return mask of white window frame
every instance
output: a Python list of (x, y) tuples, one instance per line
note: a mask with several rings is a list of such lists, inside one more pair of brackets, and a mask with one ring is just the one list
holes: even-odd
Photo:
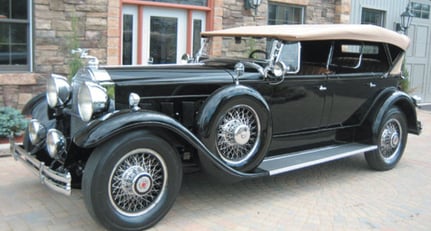
[[(122, 18), (126, 15), (132, 15), (133, 17), (133, 33), (132, 54), (132, 65), (136, 65), (137, 64), (137, 60), (138, 38), (138, 7), (136, 6), (128, 5), (124, 5), (122, 9)], [(121, 63), (123, 63), (123, 22), (121, 25), (122, 30), (121, 31)]]

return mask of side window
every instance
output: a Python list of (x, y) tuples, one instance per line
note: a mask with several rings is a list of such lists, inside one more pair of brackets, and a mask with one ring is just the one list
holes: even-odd
[(331, 73), (329, 69), (327, 68), (328, 64), (328, 58), (330, 57), (331, 51), (332, 41), (305, 41), (301, 43), (301, 64), (300, 68), (299, 75), (323, 75)]
[(354, 42), (348, 41), (334, 42), (333, 53), (330, 63), (329, 68), (337, 73), (347, 73), (370, 72), (384, 72), (388, 71), (389, 66), (388, 61), (384, 47), (378, 43)]

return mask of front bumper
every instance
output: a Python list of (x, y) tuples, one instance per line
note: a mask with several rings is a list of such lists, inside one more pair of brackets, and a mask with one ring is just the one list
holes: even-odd
[(11, 152), (15, 159), (15, 160), (24, 162), (26, 166), (30, 168), (33, 172), (37, 174), (40, 178), (41, 183), (45, 184), (47, 187), (55, 191), (68, 196), (71, 195), (71, 182), (72, 178), (69, 172), (64, 173), (55, 171), (46, 166), (45, 163), (40, 161), (25, 151), (23, 147), (15, 143), (14, 139), (11, 139), (10, 142)]

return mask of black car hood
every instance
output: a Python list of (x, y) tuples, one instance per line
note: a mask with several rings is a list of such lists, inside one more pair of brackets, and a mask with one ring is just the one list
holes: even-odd
[(217, 67), (199, 64), (193, 65), (161, 65), (139, 66), (106, 67), (104, 68), (109, 74), (113, 82), (117, 85), (146, 85), (169, 84), (182, 83), (180, 84), (193, 83), (208, 83), (233, 82), (232, 70), (227, 69), (219, 66)]

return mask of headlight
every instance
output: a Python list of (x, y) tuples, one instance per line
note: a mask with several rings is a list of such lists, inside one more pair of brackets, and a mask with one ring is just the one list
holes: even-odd
[(38, 120), (34, 119), (32, 119), (29, 124), (28, 127), (29, 138), (32, 144), (35, 145), (37, 144), (46, 137), (46, 129)]
[(47, 150), (51, 158), (58, 159), (66, 152), (66, 139), (63, 134), (59, 131), (55, 129), (50, 129), (48, 132), (47, 136), (46, 143)]
[(273, 67), (273, 74), (277, 77), (282, 77), (286, 72), (286, 65), (282, 62), (277, 62)]
[(71, 96), (71, 88), (66, 77), (54, 74), (53, 75), (52, 73), (51, 78), (48, 79), (47, 84), (47, 91), (46, 96), (48, 104), (51, 108), (54, 108), (58, 106), (62, 106), (68, 102)]
[(78, 109), (80, 116), (83, 121), (89, 121), (95, 113), (101, 112), (107, 108), (108, 104), (108, 97), (106, 89), (97, 84), (90, 82), (85, 82), (80, 88), (78, 94)]

